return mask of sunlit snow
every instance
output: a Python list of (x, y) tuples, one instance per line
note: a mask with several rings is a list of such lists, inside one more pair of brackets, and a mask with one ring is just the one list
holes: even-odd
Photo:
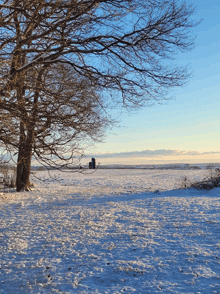
[(32, 192), (16, 193), (12, 191), (0, 194), (0, 293), (154, 293), (220, 293), (220, 187), (209, 191), (198, 191), (194, 189), (180, 189), (185, 175), (189, 180), (205, 178), (207, 170), (113, 170), (98, 170), (92, 173), (87, 170), (87, 174), (51, 172), (52, 178), (48, 178), (47, 171), (36, 172), (36, 176), (46, 180), (42, 182), (34, 178), (35, 186)]

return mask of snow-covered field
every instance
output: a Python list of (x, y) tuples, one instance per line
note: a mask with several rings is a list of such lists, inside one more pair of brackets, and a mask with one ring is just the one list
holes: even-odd
[(207, 170), (99, 170), (91, 174), (51, 172), (53, 178), (48, 179), (47, 172), (36, 172), (36, 176), (46, 180), (42, 182), (34, 178), (36, 185), (33, 191), (18, 193), (12, 192), (0, 194), (0, 293), (154, 293), (220, 293), (220, 187), (209, 191), (197, 191), (193, 189), (180, 190), (183, 177), (202, 179), (207, 175)]

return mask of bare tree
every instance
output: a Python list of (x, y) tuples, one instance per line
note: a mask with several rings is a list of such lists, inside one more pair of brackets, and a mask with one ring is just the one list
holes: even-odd
[(30, 163), (32, 155), (42, 162), (54, 164), (57, 160), (66, 164), (74, 158), (74, 144), (86, 134), (93, 138), (103, 123), (102, 112), (103, 102), (112, 99), (126, 106), (143, 105), (146, 101), (165, 99), (170, 88), (183, 85), (188, 77), (187, 69), (175, 66), (173, 59), (176, 53), (191, 49), (193, 45), (193, 40), (190, 36), (190, 32), (195, 23), (191, 18), (195, 9), (183, 0), (64, 0), (6, 0), (0, 2), (0, 80), (1, 92), (0, 106), (2, 117), (1, 121), (0, 140), (4, 146), (13, 151), (17, 151), (17, 191), (29, 186)]
[[(12, 107), (2, 115), (3, 121), (1, 121), (2, 126), (0, 134), (0, 139), (8, 149), (10, 154), (17, 153), (17, 178), (16, 185), (18, 190), (27, 189), (30, 185), (29, 181), (31, 166), (31, 158), (33, 157), (40, 163), (49, 167), (60, 169), (70, 167), (77, 163), (77, 158), (80, 157), (80, 148), (79, 143), (91, 139), (99, 140), (102, 136), (103, 130), (109, 121), (103, 113), (103, 103), (96, 89), (87, 79), (76, 74), (69, 65), (61, 64), (53, 64), (53, 65), (42, 69), (41, 71), (29, 69), (27, 73), (24, 105), (23, 112), (15, 107)], [(16, 96), (10, 97), (11, 101), (16, 101)]]

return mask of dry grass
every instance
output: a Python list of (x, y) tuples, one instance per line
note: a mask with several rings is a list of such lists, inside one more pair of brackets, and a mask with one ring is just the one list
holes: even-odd
[(181, 184), (181, 188), (183, 189), (190, 188), (194, 188), (198, 190), (210, 190), (216, 187), (220, 187), (220, 169), (216, 168), (218, 169), (212, 170), (210, 170), (209, 176), (205, 178), (201, 181), (190, 181), (186, 176), (182, 179)]
[(5, 189), (6, 187), (11, 188), (15, 188), (16, 171), (16, 169), (12, 169), (7, 167), (8, 166), (4, 166), (0, 167), (0, 175), (1, 173), (0, 179), (0, 183), (3, 187)]

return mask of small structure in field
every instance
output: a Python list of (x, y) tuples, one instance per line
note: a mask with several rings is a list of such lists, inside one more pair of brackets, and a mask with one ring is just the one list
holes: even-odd
[(92, 158), (90, 163), (89, 161), (89, 169), (95, 169), (96, 167), (96, 165), (95, 158)]

